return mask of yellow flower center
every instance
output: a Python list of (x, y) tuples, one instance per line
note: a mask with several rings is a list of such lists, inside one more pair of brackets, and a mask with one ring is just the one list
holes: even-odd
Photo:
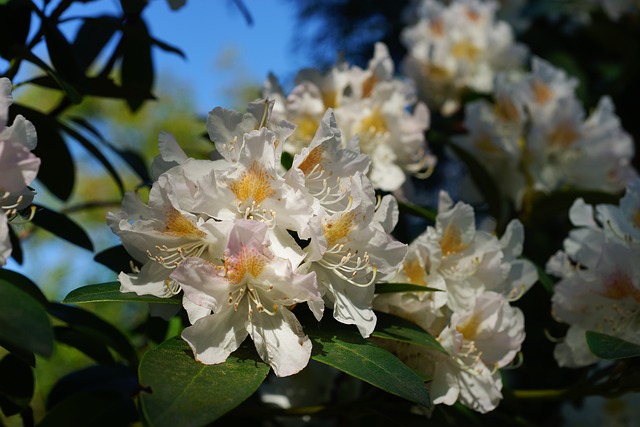
[(191, 237), (200, 238), (205, 236), (205, 233), (197, 228), (193, 223), (177, 210), (170, 206), (165, 213), (165, 226), (164, 233), (175, 236), (182, 237)]
[(476, 338), (477, 330), (481, 321), (482, 320), (478, 314), (474, 313), (468, 318), (463, 322), (462, 322), (456, 326), (456, 330), (463, 335), (464, 339), (471, 341)]
[(449, 223), (445, 228), (442, 237), (439, 242), (439, 243), (443, 256), (449, 256), (460, 252), (467, 248), (468, 245), (462, 242), (462, 237), (460, 229), (453, 224), (454, 223)]
[(605, 290), (602, 294), (604, 297), (616, 300), (621, 300), (628, 297), (633, 298), (636, 302), (640, 303), (640, 290), (635, 287), (627, 275), (620, 273), (616, 273), (611, 276), (605, 285)]
[(455, 58), (460, 59), (470, 60), (474, 60), (479, 56), (480, 51), (474, 44), (469, 41), (459, 41), (453, 45), (452, 49), (452, 53)]
[(377, 77), (373, 74), (365, 80), (362, 84), (362, 94), (363, 98), (367, 98), (370, 97), (378, 81)]
[(308, 114), (305, 114), (300, 117), (295, 119), (294, 121), (296, 125), (295, 133), (295, 137), (297, 140), (304, 141), (306, 146), (310, 140), (312, 140), (316, 133), (319, 125), (318, 121)]
[(547, 85), (542, 82), (538, 80), (533, 80), (531, 84), (532, 89), (535, 102), (539, 104), (543, 104), (549, 101), (553, 97), (553, 93)]
[(562, 148), (567, 148), (573, 144), (580, 136), (579, 132), (575, 129), (573, 125), (569, 123), (560, 123), (552, 131), (548, 136), (550, 146)]
[(403, 264), (403, 270), (405, 275), (410, 283), (423, 286), (427, 286), (426, 272), (422, 265), (417, 257), (413, 257), (412, 259), (406, 259)]
[(631, 220), (632, 224), (635, 228), (640, 229), (640, 207), (636, 208), (631, 218)]
[(365, 117), (361, 122), (360, 126), (360, 130), (362, 133), (383, 134), (389, 131), (384, 117), (381, 112), (379, 107), (376, 107), (369, 116)]
[(238, 179), (229, 183), (229, 188), (240, 202), (245, 202), (252, 200), (257, 204), (274, 195), (275, 193), (271, 186), (272, 178), (261, 164), (254, 160), (249, 169), (244, 172)]
[(309, 174), (315, 167), (319, 165), (324, 153), (324, 148), (321, 146), (317, 146), (308, 153), (304, 160), (300, 163), (299, 168), (305, 175), (305, 176)]
[(337, 94), (334, 90), (329, 90), (331, 91), (323, 91), (322, 96), (325, 109), (331, 108), (335, 108), (334, 109), (338, 107)]
[(328, 222), (322, 226), (325, 239), (326, 239), (328, 248), (331, 248), (342, 241), (348, 236), (353, 226), (355, 218), (355, 211), (349, 211), (344, 213), (334, 222)]
[(501, 97), (496, 102), (494, 110), (496, 115), (503, 120), (509, 122), (517, 122), (520, 117), (519, 112), (514, 102), (510, 98)]
[(266, 260), (264, 255), (260, 253), (254, 248), (249, 248), (242, 246), (239, 252), (236, 256), (228, 257), (224, 258), (224, 268), (226, 272), (226, 277), (229, 282), (235, 285), (242, 283), (247, 275), (251, 278), (256, 278), (260, 276), (266, 264)]

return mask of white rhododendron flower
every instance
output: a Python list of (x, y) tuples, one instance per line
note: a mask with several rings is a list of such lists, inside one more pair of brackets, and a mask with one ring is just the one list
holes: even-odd
[(36, 177), (41, 161), (31, 152), (37, 145), (37, 136), (36, 131), (32, 123), (19, 114), (15, 117), (12, 124), (8, 126), (8, 113), (9, 107), (13, 102), (11, 81), (7, 78), (0, 78), (0, 217), (0, 267), (4, 266), (11, 253), (12, 247), (9, 235), (9, 221), (20, 217), (20, 211), (28, 207), (33, 199), (35, 192), (28, 187)]
[(575, 227), (565, 240), (563, 250), (556, 253), (547, 263), (547, 272), (561, 278), (554, 288), (552, 300), (552, 314), (558, 321), (570, 325), (566, 337), (556, 347), (554, 354), (559, 366), (579, 367), (596, 363), (599, 359), (590, 352), (585, 339), (585, 331), (595, 331), (640, 344), (640, 267), (636, 261), (640, 258), (640, 180), (634, 180), (629, 186), (619, 205), (596, 205), (595, 210), (581, 199), (576, 200), (570, 210), (570, 220)]
[(342, 148), (357, 148), (372, 159), (367, 175), (374, 187), (386, 191), (397, 191), (406, 181), (408, 176), (427, 176), (436, 163), (436, 158), (429, 153), (424, 134), (430, 124), (429, 112), (424, 104), (416, 101), (415, 91), (411, 82), (394, 77), (394, 65), (385, 44), (376, 43), (373, 57), (369, 63), (367, 69), (340, 63), (324, 74), (317, 70), (307, 69), (298, 72), (295, 88), (286, 96), (272, 75), (265, 88), (265, 94), (282, 100), (282, 105), (274, 110), (274, 114), (298, 125), (292, 139), (285, 144), (284, 150), (293, 154), (300, 153), (316, 133), (327, 109), (332, 109), (343, 139)]
[(460, 98), (464, 91), (471, 90), (483, 93), (491, 92), (494, 77), (497, 71), (520, 69), (528, 53), (525, 47), (515, 42), (512, 29), (507, 22), (496, 20), (495, 15), (498, 4), (493, 1), (467, 0), (456, 0), (447, 5), (435, 0), (424, 0), (415, 7), (413, 16), (417, 16), (416, 21), (402, 31), (402, 40), (408, 52), (403, 62), (404, 73), (417, 83), (421, 99), (432, 109), (441, 111), (445, 115), (453, 114), (460, 109)]
[(181, 283), (186, 297), (198, 306), (210, 310), (212, 314), (201, 316), (181, 334), (192, 348), (197, 360), (207, 364), (221, 363), (250, 335), (261, 358), (272, 367), (277, 376), (287, 376), (297, 373), (307, 365), (311, 352), (311, 341), (303, 332), (302, 327), (295, 316), (288, 308), (298, 303), (320, 299), (314, 272), (302, 275), (294, 272), (298, 265), (292, 265), (288, 259), (278, 257), (269, 249), (268, 225), (257, 220), (233, 220), (221, 266), (199, 258), (187, 258), (170, 276)]
[(446, 192), (441, 192), (435, 226), (430, 226), (410, 244), (402, 266), (389, 281), (414, 284), (430, 288), (422, 292), (399, 292), (376, 295), (374, 308), (406, 319), (422, 327), (439, 341), (445, 352), (403, 344), (385, 345), (410, 366), (433, 378), (429, 385), (434, 404), (452, 405), (457, 401), (476, 411), (484, 413), (495, 409), (502, 398), (502, 384), (498, 370), (512, 363), (524, 339), (524, 316), (520, 310), (510, 305), (510, 301), (518, 300), (537, 280), (537, 271), (531, 262), (520, 259), (524, 235), (522, 226), (516, 219), (511, 222), (500, 239), (490, 233), (476, 229), (474, 210), (463, 202), (454, 203)]
[(576, 81), (541, 59), (533, 58), (531, 73), (520, 75), (501, 74), (497, 77), (493, 92), (494, 101), (479, 100), (467, 104), (465, 110), (466, 134), (454, 138), (455, 142), (470, 152), (484, 165), (504, 194), (512, 200), (518, 209), (530, 207), (530, 203), (539, 193), (546, 194), (569, 188), (601, 191), (615, 193), (621, 191), (637, 174), (631, 163), (634, 153), (633, 140), (622, 128), (609, 96), (601, 98), (594, 110), (587, 116), (575, 93)]
[(250, 335), (261, 358), (272, 367), (277, 376), (289, 376), (303, 369), (309, 361), (311, 344), (292, 310), (297, 304), (305, 303), (319, 321), (327, 308), (339, 322), (355, 325), (363, 337), (369, 337), (377, 322), (372, 307), (376, 283), (384, 280), (399, 268), (408, 247), (390, 236), (398, 218), (398, 206), (393, 196), (387, 195), (378, 200), (367, 174), (371, 166), (371, 159), (360, 151), (354, 141), (344, 144), (332, 108), (324, 113), (316, 133), (294, 157), (288, 170), (282, 164), (283, 149), (296, 130), (295, 124), (273, 117), (277, 108), (272, 99), (251, 102), (245, 114), (217, 107), (209, 113), (206, 130), (217, 148), (210, 161), (188, 158), (172, 135), (163, 132), (159, 138), (160, 155), (153, 162), (154, 181), (147, 203), (143, 203), (135, 193), (127, 193), (120, 212), (108, 213), (107, 220), (127, 251), (142, 267), (132, 272), (120, 274), (121, 291), (167, 298), (182, 292), (182, 303), (191, 324), (182, 335), (202, 363), (221, 363)]

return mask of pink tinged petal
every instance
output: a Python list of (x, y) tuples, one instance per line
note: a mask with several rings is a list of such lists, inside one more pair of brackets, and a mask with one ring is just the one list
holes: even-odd
[(317, 286), (316, 273), (312, 272), (307, 274), (298, 274), (293, 272), (290, 262), (286, 259), (276, 258), (266, 266), (259, 278), (273, 285), (274, 298), (272, 297), (273, 301), (279, 304), (287, 306), (300, 302), (313, 301), (319, 301), (321, 297)]
[(10, 141), (18, 144), (29, 150), (35, 149), (37, 144), (37, 133), (35, 127), (31, 122), (27, 120), (21, 115), (17, 115), (14, 120), (11, 126), (6, 128), (2, 131), (0, 131), (0, 140)]
[(254, 342), (257, 351), (261, 358), (273, 368), (276, 375), (282, 377), (293, 375), (306, 367), (310, 358), (312, 346), (311, 341), (304, 333), (301, 325), (293, 313), (286, 309), (281, 309), (274, 316), (263, 313), (254, 314), (248, 331)]
[(246, 320), (248, 317), (247, 306), (243, 303), (236, 312), (231, 305), (217, 313), (198, 319), (195, 324), (184, 329), (182, 333), (182, 337), (190, 346), (194, 354), (196, 360), (205, 364), (217, 364), (225, 362), (227, 357), (240, 346), (247, 336), (247, 329)]
[(259, 253), (263, 253), (265, 248), (269, 245), (267, 234), (269, 230), (267, 225), (263, 222), (252, 220), (239, 219), (234, 221), (230, 231), (227, 246), (228, 253), (232, 256), (239, 254), (244, 247), (257, 249)]
[(0, 191), (5, 192), (17, 192), (22, 190), (34, 180), (38, 172), (41, 163), (40, 159), (23, 146), (13, 143), (7, 141), (3, 142), (0, 141), (0, 169), (3, 173), (0, 177)]
[(181, 287), (187, 298), (197, 305), (209, 309), (215, 313), (229, 306), (229, 295), (232, 287), (224, 277), (224, 270), (221, 270), (205, 260), (198, 258), (187, 258), (179, 267), (174, 270), (170, 277), (180, 283)]

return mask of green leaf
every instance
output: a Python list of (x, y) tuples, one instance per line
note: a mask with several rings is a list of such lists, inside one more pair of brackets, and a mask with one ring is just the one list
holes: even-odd
[(549, 294), (553, 294), (554, 290), (555, 284), (554, 280), (545, 272), (543, 268), (534, 263), (536, 267), (538, 274), (538, 281), (544, 288)]
[(376, 312), (377, 318), (376, 328), (372, 335), (373, 337), (409, 343), (417, 345), (446, 354), (448, 353), (433, 336), (419, 326), (400, 317), (385, 313)]
[(89, 285), (77, 288), (73, 290), (66, 296), (62, 302), (66, 304), (91, 303), (98, 302), (134, 302), (147, 303), (170, 304), (181, 304), (181, 298), (171, 297), (173, 298), (161, 298), (150, 295), (138, 295), (133, 292), (120, 292), (120, 282), (109, 282), (101, 284)]
[(12, 345), (21, 349), (39, 354), (46, 357), (51, 356), (54, 344), (53, 333), (47, 312), (40, 302), (14, 284), (4, 279), (0, 279), (0, 340), (5, 341)]
[(365, 340), (353, 326), (343, 325), (325, 318), (318, 326), (307, 327), (305, 331), (313, 341), (312, 358), (317, 361), (333, 367), (385, 391), (426, 407), (431, 407), (429, 395), (423, 380), (410, 368), (389, 352)]
[(603, 359), (615, 360), (620, 359), (636, 357), (640, 356), (640, 345), (623, 340), (619, 338), (592, 331), (587, 331), (585, 335), (590, 351), (596, 356)]
[(598, 191), (582, 190), (560, 190), (549, 194), (538, 194), (533, 203), (530, 216), (530, 222), (543, 221), (552, 218), (557, 218), (560, 214), (565, 216), (576, 199), (581, 198), (588, 204), (618, 204), (620, 197), (619, 195)]
[(75, 329), (93, 337), (98, 341), (106, 344), (128, 361), (131, 366), (137, 366), (138, 362), (138, 355), (126, 336), (114, 326), (91, 312), (74, 307), (56, 303), (49, 304), (49, 313), (66, 323)]
[(43, 206), (36, 204), (32, 204), (36, 209), (32, 221), (36, 225), (71, 243), (91, 251), (93, 250), (93, 245), (85, 231), (67, 216), (63, 214), (53, 211)]
[(388, 293), (403, 292), (441, 292), (441, 289), (434, 288), (408, 283), (377, 283), (375, 286), (375, 293), (378, 294)]
[(40, 112), (18, 104), (12, 104), (9, 110), (13, 118), (16, 114), (21, 114), (26, 118), (31, 121), (37, 130), (39, 143), (32, 152), (42, 160), (37, 179), (55, 196), (65, 202), (70, 196), (73, 189), (75, 178), (75, 166), (67, 146), (60, 133), (60, 129), (55, 119)]
[(9, 282), (18, 287), (22, 290), (26, 292), (43, 305), (42, 306), (46, 308), (49, 302), (46, 297), (35, 283), (25, 276), (17, 272), (9, 270), (4, 269), (0, 269), (0, 279), (3, 279)]
[(173, 338), (146, 352), (141, 361), (139, 369), (139, 376), (142, 386), (150, 388), (150, 393), (141, 393), (140, 398), (142, 412), (147, 423), (150, 427), (175, 426), (187, 427), (207, 425), (239, 405), (256, 391), (268, 374), (270, 367), (260, 360), (252, 345), (243, 345), (223, 363), (214, 365), (204, 365), (194, 360), (191, 349), (186, 342), (179, 338)]
[(405, 213), (414, 215), (429, 221), (435, 222), (437, 214), (436, 210), (432, 208), (420, 206), (411, 203), (406, 201), (398, 200), (398, 205), (400, 213)]
[(0, 362), (0, 407), (5, 416), (10, 416), (20, 413), (28, 407), (33, 396), (34, 390), (34, 376), (33, 371), (28, 364), (18, 357), (12, 354), (7, 354)]

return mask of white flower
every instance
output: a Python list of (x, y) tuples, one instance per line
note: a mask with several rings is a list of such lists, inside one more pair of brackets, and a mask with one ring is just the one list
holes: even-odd
[(525, 46), (515, 43), (511, 27), (505, 22), (495, 20), (496, 2), (473, 0), (455, 0), (446, 6), (434, 0), (424, 0), (417, 5), (416, 13), (419, 20), (403, 30), (402, 39), (409, 52), (402, 63), (405, 73), (418, 84), (421, 98), (434, 110), (439, 110), (446, 115), (456, 112), (460, 106), (460, 97), (463, 91), (469, 89), (484, 93), (490, 92), (495, 72), (502, 70), (519, 69), (527, 53)]
[(554, 354), (560, 366), (577, 367), (593, 364), (599, 360), (588, 349), (584, 334), (587, 330), (595, 331), (640, 344), (640, 267), (636, 261), (640, 256), (640, 242), (638, 238), (640, 204), (638, 198), (639, 180), (635, 180), (628, 187), (619, 207), (610, 205), (597, 205), (595, 210), (581, 199), (576, 200), (570, 210), (570, 220), (575, 227), (563, 243), (563, 250), (555, 254), (547, 263), (547, 272), (561, 278), (554, 288), (552, 300), (552, 313), (555, 319), (569, 325), (567, 335), (563, 341), (557, 345)]
[(293, 273), (296, 266), (286, 259), (275, 256), (270, 250), (266, 224), (252, 220), (235, 220), (229, 232), (227, 245), (222, 265), (217, 265), (198, 258), (191, 258), (185, 261), (172, 273), (171, 277), (181, 283), (187, 299), (213, 313), (204, 316), (199, 311), (196, 322), (184, 330), (182, 336), (190, 345), (197, 360), (207, 364), (221, 363), (250, 335), (261, 358), (272, 367), (277, 376), (288, 376), (300, 371), (307, 365), (311, 352), (311, 343), (295, 316), (289, 309), (297, 303), (320, 300), (314, 273), (303, 275)]
[(36, 130), (33, 125), (20, 114), (15, 117), (11, 126), (7, 126), (8, 120), (8, 108), (14, 102), (11, 94), (12, 86), (11, 81), (6, 78), (0, 78), (0, 172), (0, 233), (0, 267), (4, 265), (11, 253), (11, 246), (8, 222), (19, 216), (19, 211), (25, 208), (31, 203), (35, 192), (28, 187), (36, 177), (40, 166), (40, 159), (31, 152), (35, 147), (37, 142)]
[(343, 149), (357, 142), (358, 150), (371, 158), (372, 164), (368, 176), (375, 187), (387, 191), (396, 191), (406, 182), (407, 175), (426, 176), (436, 164), (436, 158), (429, 153), (424, 134), (430, 124), (429, 112), (425, 105), (416, 101), (415, 89), (410, 81), (394, 77), (394, 65), (385, 44), (376, 43), (373, 56), (366, 69), (341, 62), (326, 73), (310, 69), (301, 70), (296, 78), (296, 86), (286, 97), (272, 75), (265, 86), (266, 95), (286, 100), (284, 107), (273, 113), (296, 124), (296, 129), (292, 139), (286, 142), (284, 150), (293, 154), (300, 153), (314, 136), (327, 110), (331, 109), (343, 139)]

